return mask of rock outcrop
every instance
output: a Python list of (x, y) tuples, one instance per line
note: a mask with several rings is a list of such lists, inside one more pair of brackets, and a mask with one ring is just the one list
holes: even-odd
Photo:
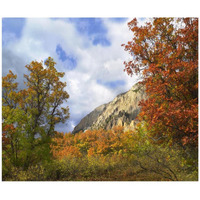
[(114, 100), (106, 104), (100, 106), (83, 118), (80, 122), (74, 129), (72, 133), (76, 133), (82, 130), (83, 131), (89, 129), (97, 129), (102, 128), (107, 130), (119, 125), (119, 126), (123, 126), (126, 128), (134, 128), (136, 124), (136, 120), (135, 120), (140, 111), (139, 103), (141, 100), (146, 98), (145, 90), (139, 84), (135, 84), (130, 90), (117, 96)]
[(92, 127), (90, 126), (96, 121), (98, 117), (105, 109), (107, 104), (104, 104), (100, 106), (95, 109), (90, 113), (83, 118), (77, 126), (76, 125), (72, 133), (77, 133), (77, 132), (86, 130)]

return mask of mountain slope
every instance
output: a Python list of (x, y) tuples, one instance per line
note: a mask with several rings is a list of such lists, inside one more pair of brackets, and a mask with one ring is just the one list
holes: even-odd
[(90, 128), (92, 124), (96, 121), (98, 117), (105, 109), (107, 104), (104, 104), (100, 106), (95, 109), (90, 113), (83, 118), (77, 126), (76, 125), (72, 133), (76, 133), (82, 130), (83, 131)]
[(135, 119), (140, 111), (140, 106), (139, 108), (138, 104), (141, 100), (146, 98), (145, 90), (138, 85), (140, 84), (135, 84), (130, 90), (117, 96), (114, 100), (106, 104), (104, 104), (100, 106), (90, 113), (84, 117), (81, 121), (74, 129), (72, 133), (76, 133), (80, 131), (81, 130), (83, 131), (89, 129), (97, 129), (102, 128), (107, 130), (113, 128), (113, 127), (118, 125), (120, 126), (124, 126), (128, 128), (134, 128), (134, 127), (136, 123)]

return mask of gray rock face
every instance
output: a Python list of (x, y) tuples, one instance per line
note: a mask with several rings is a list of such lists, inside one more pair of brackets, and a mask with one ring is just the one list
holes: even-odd
[(130, 90), (117, 96), (114, 100), (106, 104), (100, 106), (86, 116), (81, 121), (74, 129), (72, 133), (76, 133), (80, 131), (81, 130), (83, 131), (89, 129), (97, 129), (101, 128), (106, 129), (106, 130), (111, 129), (115, 126), (123, 126), (126, 128), (131, 129), (135, 127), (136, 123), (137, 123), (135, 119), (139, 113), (140, 111), (139, 103), (142, 99), (146, 99), (145, 89), (140, 86), (139, 84), (135, 84)]
[(105, 109), (107, 104), (104, 104), (100, 106), (95, 109), (90, 113), (83, 118), (80, 122), (74, 129), (72, 132), (73, 134), (78, 132), (80, 131), (84, 131), (90, 128), (93, 123), (94, 122), (96, 121), (98, 117)]

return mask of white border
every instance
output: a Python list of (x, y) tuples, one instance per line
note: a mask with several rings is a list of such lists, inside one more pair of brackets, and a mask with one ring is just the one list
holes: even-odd
[[(107, 199), (112, 200), (118, 199), (122, 200), (135, 199), (173, 200), (178, 199), (182, 200), (187, 199), (200, 199), (199, 182), (118, 182), (1, 182), (0, 187), (0, 198), (8, 200), (12, 199), (16, 200), (31, 199), (37, 200), (41, 199), (54, 200), (67, 199), (72, 200), (76, 199), (99, 200)], [(163, 1), (157, 0), (140, 0), (135, 1), (131, 0), (125, 0), (121, 1), (113, 0), (70, 0), (58, 0), (54, 1), (50, 0), (1, 0), (0, 5), (0, 12), (1, 18), (4, 17), (199, 17), (199, 7), (196, 0), (189, 0), (191, 1), (181, 0), (176, 1), (174, 0)], [(2, 57), (2, 48), (1, 46), (0, 53)], [(0, 23), (2, 28), (2, 20)]]

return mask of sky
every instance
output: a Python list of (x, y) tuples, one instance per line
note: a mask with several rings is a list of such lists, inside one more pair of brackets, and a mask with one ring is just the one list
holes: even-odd
[[(123, 62), (132, 59), (128, 53), (124, 49), (121, 45), (131, 40), (132, 35), (127, 25), (131, 18), (2, 18), (2, 75), (5, 76), (10, 68), (18, 77), (19, 87), (23, 89), (23, 75), (27, 73), (25, 65), (30, 63), (32, 60), (43, 61), (50, 56), (54, 59), (57, 64), (55, 68), (59, 71), (65, 72), (65, 76), (63, 80), (67, 82), (66, 91), (71, 95), (67, 103), (70, 110), (70, 119), (64, 124), (59, 124), (56, 128), (57, 131), (67, 132), (72, 131), (75, 126), (79, 123), (81, 119), (97, 107), (113, 100), (117, 95), (130, 89), (138, 80), (137, 76), (130, 77), (123, 71), (124, 67)], [(144, 19), (140, 18), (141, 23)]]
[[(161, 4), (159, 0), (150, 0), (137, 1), (127, 0), (123, 1), (105, 0), (98, 1), (84, 0), (62, 1), (31, 0), (27, 1), (21, 0), (16, 1), (2, 0), (0, 3), (0, 15), (3, 17), (30, 16), (28, 17), (68, 16), (124, 16), (153, 17), (157, 16), (168, 17), (174, 16), (178, 17), (182, 16), (189, 17), (199, 16), (199, 9), (196, 5), (196, 0), (189, 1), (177, 0), (179, 1), (169, 0), (165, 4)], [(34, 24), (33, 19), (20, 20), (17, 22), (11, 18), (10, 21), (3, 20), (3, 27), (2, 40), (3, 38), (2, 57), (3, 61), (2, 65), (4, 75), (10, 68), (18, 72), (18, 76), (23, 77), (24, 67), (29, 62), (34, 59), (43, 60), (49, 55), (53, 55), (59, 65), (57, 65), (60, 70), (64, 69), (66, 65), (62, 63), (56, 53), (56, 43), (51, 44), (52, 49), (46, 49), (51, 41), (49, 37), (43, 37), (42, 33), (45, 26), (46, 36), (49, 31), (54, 33), (54, 40), (58, 41), (62, 48), (70, 48), (66, 45), (69, 32), (66, 35), (61, 27), (66, 20), (58, 20), (64, 22), (57, 26), (58, 32), (55, 28), (56, 24), (53, 20), (46, 19), (54, 28), (47, 27), (45, 22), (42, 23), (38, 18)], [(199, 197), (199, 184), (191, 185), (191, 183), (178, 184), (174, 188), (174, 184), (164, 183), (160, 183), (146, 184), (145, 182), (140, 184), (131, 182), (127, 184), (121, 183), (115, 184), (109, 183), (95, 184), (94, 182), (81, 184), (76, 182), (76, 188), (73, 183), (67, 184), (67, 196), (77, 199), (88, 197), (86, 199), (101, 199), (105, 198), (126, 199), (132, 197), (134, 191), (134, 197), (142, 199), (153, 198), (156, 200), (161, 198), (166, 199), (173, 197), (181, 199), (195, 199)], [(109, 23), (116, 27), (117, 31), (112, 32), (111, 28), (107, 27), (108, 33), (112, 33), (108, 39), (112, 42), (109, 49), (114, 49), (114, 52), (118, 50), (118, 56), (120, 59), (118, 67), (112, 66), (112, 70), (118, 70), (119, 76), (121, 75), (126, 84), (119, 91), (125, 91), (129, 89), (129, 85), (135, 82), (135, 78), (132, 79), (123, 72), (123, 64), (121, 61), (127, 59), (128, 55), (121, 47), (121, 43), (126, 43), (131, 36), (127, 26), (127, 22), (116, 23), (110, 21)], [(49, 184), (41, 183), (34, 184), (34, 189), (38, 191), (31, 194), (32, 199), (38, 198), (38, 196), (51, 199), (61, 199), (66, 193), (66, 184)], [(27, 197), (33, 189), (32, 185), (25, 183), (22, 186), (16, 183), (8, 186), (1, 183), (2, 192), (2, 196), (8, 199), (15, 198), (20, 196), (20, 199), (27, 199)], [(78, 100), (80, 94), (71, 93), (72, 87), (69, 82), (67, 75), (66, 80), (68, 84), (67, 89), (71, 94), (69, 101), (70, 105), (74, 105), (73, 109), (70, 107), (71, 118), (73, 123), (81, 118), (73, 110), (76, 104), (83, 108), (84, 104), (89, 112), (95, 105), (87, 104), (87, 101), (81, 104), (77, 104)], [(106, 98), (99, 92), (98, 100), (96, 104), (111, 100), (117, 91), (104, 88), (110, 91), (110, 96)], [(92, 46), (90, 38), (80, 34), (75, 30), (78, 36), (87, 43), (89, 47), (87, 49), (79, 44), (82, 51), (91, 50)], [(40, 37), (31, 35), (30, 28), (34, 29), (35, 23), (41, 33)], [(75, 77), (75, 71), (73, 79), (76, 80), (80, 90), (84, 88), (83, 79), (79, 79)], [(77, 69), (83, 69), (78, 72), (85, 70), (81, 64), (84, 60), (78, 52), (82, 59), (77, 60)], [(27, 42), (28, 38), (37, 41), (42, 39), (44, 43), (41, 48), (37, 42), (31, 44), (31, 41)], [(102, 61), (102, 65), (98, 65), (99, 74), (105, 66)], [(69, 128), (69, 124), (62, 126), (64, 131)], [(91, 93), (91, 101), (97, 98)], [(112, 59), (108, 59), (112, 64), (113, 59), (116, 60), (116, 56)], [(86, 114), (86, 111), (82, 111), (82, 115)], [(101, 57), (98, 57), (98, 62), (100, 62)], [(100, 81), (99, 76), (95, 79)], [(88, 60), (92, 56), (87, 56)], [(70, 72), (66, 68), (65, 72)], [(73, 99), (77, 100), (73, 104)], [(155, 194), (155, 184), (157, 189)], [(166, 193), (166, 189), (171, 192)], [(81, 95), (84, 96), (83, 90)], [(57, 40), (60, 36), (61, 40)], [(112, 54), (112, 50), (108, 54)], [(114, 42), (117, 45), (113, 46)], [(51, 191), (50, 193), (45, 191)]]

